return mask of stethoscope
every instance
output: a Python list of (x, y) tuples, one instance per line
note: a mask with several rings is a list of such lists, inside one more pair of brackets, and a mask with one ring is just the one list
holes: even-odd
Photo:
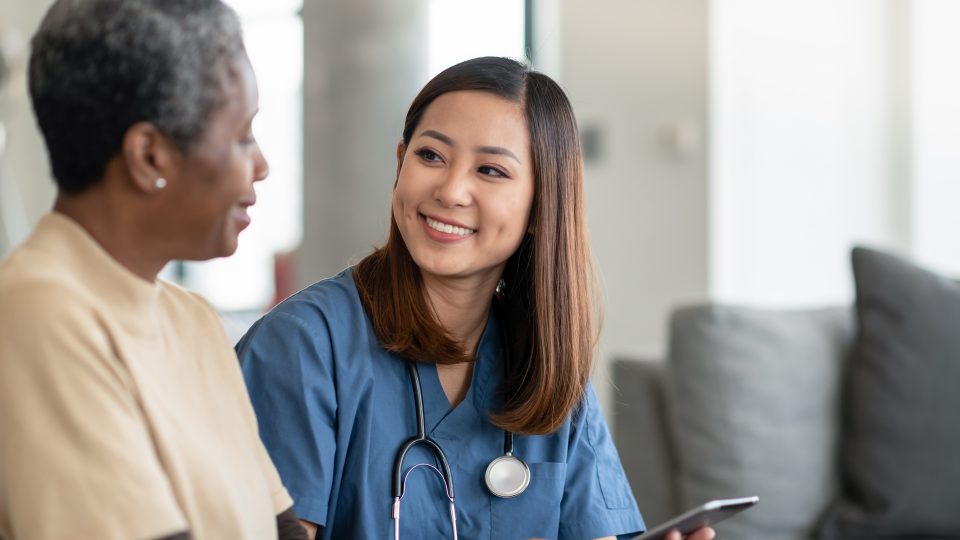
[[(426, 434), (423, 402), (419, 374), (414, 362), (406, 361), (412, 382), (416, 404), (417, 434), (409, 439), (401, 446), (396, 455), (393, 474), (392, 489), (393, 498), (392, 517), (394, 521), (394, 539), (399, 540), (400, 503), (404, 495), (408, 476), (416, 468), (425, 467), (439, 475), (445, 487), (446, 496), (449, 501), (449, 510), (454, 540), (458, 538), (457, 530), (454, 487), (451, 470), (447, 459), (439, 444)], [(492, 460), (487, 466), (484, 476), (487, 488), (493, 495), (503, 498), (511, 498), (522, 494), (529, 484), (531, 476), (529, 468), (523, 460), (513, 455), (513, 433), (504, 429), (504, 454)], [(408, 450), (419, 444), (425, 445), (432, 450), (440, 464), (442, 471), (432, 464), (416, 464), (403, 474), (403, 463)]]

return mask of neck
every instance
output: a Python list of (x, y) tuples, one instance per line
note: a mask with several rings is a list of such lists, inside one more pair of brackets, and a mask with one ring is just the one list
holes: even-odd
[(97, 185), (78, 195), (58, 194), (53, 209), (77, 222), (108, 254), (129, 271), (148, 282), (153, 282), (169, 260), (151, 252), (151, 243), (140, 233), (133, 215), (127, 208), (129, 201), (115, 200), (108, 191)]
[(463, 347), (467, 351), (475, 351), (488, 318), (490, 306), (500, 273), (494, 272), (487, 276), (481, 276), (466, 278), (445, 278), (423, 274), (423, 280), (425, 293), (440, 322)]

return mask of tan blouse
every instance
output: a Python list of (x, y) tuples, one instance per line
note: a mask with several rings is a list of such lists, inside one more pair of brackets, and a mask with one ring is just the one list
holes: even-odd
[(0, 538), (72, 538), (125, 539), (158, 537), (187, 530), (196, 538), (266, 539), (276, 537), (276, 515), (293, 505), (262, 445), (234, 351), (214, 310), (201, 297), (161, 280), (149, 283), (129, 272), (106, 253), (79, 225), (59, 213), (44, 216), (31, 237), (0, 265)]

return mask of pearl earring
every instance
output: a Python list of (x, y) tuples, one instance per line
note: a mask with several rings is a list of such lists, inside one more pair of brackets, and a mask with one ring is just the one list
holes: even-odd
[(154, 184), (156, 189), (161, 190), (165, 188), (167, 184), (167, 180), (163, 177), (159, 177), (155, 180)]

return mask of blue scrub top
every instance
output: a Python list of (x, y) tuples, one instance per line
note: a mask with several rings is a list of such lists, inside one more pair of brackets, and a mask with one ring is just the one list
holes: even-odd
[[(415, 399), (405, 360), (382, 349), (361, 303), (350, 268), (289, 298), (255, 324), (236, 346), (265, 445), (294, 501), (297, 516), (322, 526), (318, 538), (393, 538), (391, 481), (396, 453), (403, 442), (417, 433)], [(464, 539), (564, 538), (585, 539), (616, 535), (626, 538), (645, 529), (592, 386), (588, 387), (585, 400), (557, 432), (544, 436), (514, 435), (514, 454), (528, 463), (532, 476), (526, 492), (509, 500), (490, 495), (483, 480), (488, 462), (503, 454), (504, 433), (486, 418), (498, 406), (497, 389), (504, 372), (504, 356), (498, 324), (493, 309), (481, 339), (468, 393), (456, 409), (451, 409), (433, 364), (417, 363), (422, 387), (427, 432), (443, 448), (451, 467), (455, 487), (458, 533)], [(401, 538), (452, 538), (448, 504), (440, 478), (424, 466), (411, 472), (401, 507)], [(421, 444), (408, 452), (403, 471), (418, 463), (437, 464), (434, 455)]]

